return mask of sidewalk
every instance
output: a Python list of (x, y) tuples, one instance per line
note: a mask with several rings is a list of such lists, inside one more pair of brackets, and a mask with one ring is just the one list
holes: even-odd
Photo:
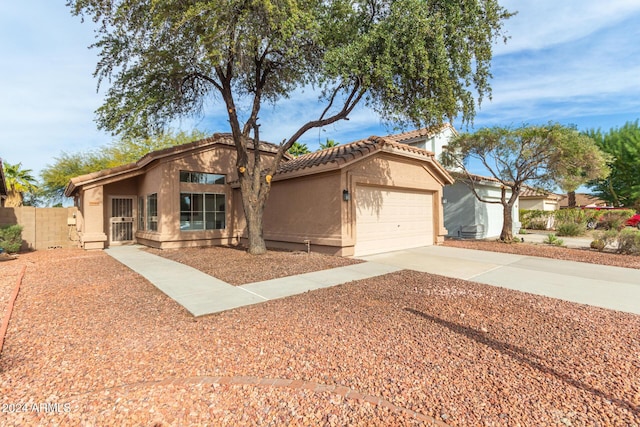
[(140, 246), (116, 246), (105, 250), (106, 253), (144, 277), (164, 293), (181, 305), (194, 316), (201, 316), (218, 312), (302, 293), (312, 290), (333, 286), (348, 282), (382, 275), (400, 270), (402, 268), (369, 262), (337, 268), (237, 286), (233, 286), (186, 265), (151, 254), (142, 250)]

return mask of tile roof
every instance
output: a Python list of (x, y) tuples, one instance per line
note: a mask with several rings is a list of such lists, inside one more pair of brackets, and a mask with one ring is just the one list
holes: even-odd
[[(591, 206), (597, 206), (599, 207), (608, 206), (608, 203), (594, 195), (590, 194), (582, 193), (575, 193), (576, 201), (576, 206), (580, 207)], [(562, 198), (560, 202), (560, 207), (568, 207), (568, 195), (562, 195)]]
[(403, 142), (419, 138), (428, 138), (433, 136), (443, 131), (448, 128), (452, 130), (456, 134), (458, 133), (453, 126), (449, 122), (441, 124), (419, 129), (398, 134), (389, 135), (384, 138), (390, 139), (396, 142)]
[(520, 196), (522, 198), (544, 198), (557, 201), (561, 200), (564, 196), (547, 191), (527, 186), (525, 186), (521, 189)]
[(312, 169), (322, 166), (334, 166), (336, 169), (343, 165), (364, 157), (374, 152), (379, 151), (393, 152), (399, 154), (434, 161), (446, 176), (450, 175), (435, 161), (433, 153), (428, 151), (407, 145), (398, 143), (383, 137), (371, 136), (369, 138), (303, 155), (286, 162), (282, 162), (279, 167), (277, 172), (277, 176), (285, 176), (290, 173), (303, 171), (309, 169), (308, 173), (313, 173)]
[[(78, 186), (86, 184), (93, 181), (118, 175), (131, 171), (139, 170), (155, 160), (192, 151), (197, 149), (209, 147), (215, 145), (235, 146), (231, 133), (216, 133), (210, 137), (184, 144), (174, 146), (148, 153), (136, 162), (123, 165), (87, 174), (72, 178), (65, 190), (65, 195), (70, 196)], [(261, 140), (260, 145), (261, 150), (267, 152), (276, 154), (279, 146)], [(253, 150), (253, 143), (249, 143), (248, 148)]]

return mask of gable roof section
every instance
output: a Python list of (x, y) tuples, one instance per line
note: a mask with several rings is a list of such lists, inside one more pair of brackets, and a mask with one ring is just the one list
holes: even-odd
[(412, 142), (416, 140), (427, 139), (432, 137), (448, 129), (449, 129), (456, 135), (458, 134), (454, 127), (449, 123), (442, 123), (444, 124), (436, 125), (432, 126), (414, 130), (398, 134), (389, 135), (384, 138), (386, 138), (399, 143), (405, 143)]
[(531, 199), (542, 198), (557, 201), (562, 200), (563, 196), (554, 193), (539, 189), (533, 188), (534, 187), (524, 186), (520, 193), (520, 197), (524, 199)]
[(0, 200), (5, 199), (7, 198), (8, 194), (8, 190), (6, 182), (4, 173), (4, 169), (2, 159), (0, 159)]
[[(585, 207), (587, 206), (592, 207), (601, 207), (608, 206), (608, 203), (597, 196), (592, 194), (582, 193), (575, 193), (576, 201), (576, 207)], [(560, 206), (563, 207), (568, 207), (568, 195), (562, 195), (561, 197)]]
[[(201, 149), (205, 149), (217, 145), (226, 146), (235, 148), (231, 133), (217, 133), (210, 137), (189, 143), (166, 148), (148, 153), (136, 162), (79, 176), (72, 178), (65, 190), (65, 196), (70, 197), (78, 187), (106, 179), (113, 178), (126, 174), (130, 174), (143, 173), (143, 168), (154, 161), (169, 157), (187, 153)], [(278, 150), (278, 146), (261, 140), (260, 147), (262, 151), (275, 154)], [(253, 149), (253, 143), (248, 144), (249, 149)]]
[(432, 152), (395, 142), (387, 138), (372, 136), (369, 138), (311, 153), (303, 155), (286, 162), (281, 163), (273, 179), (286, 179), (304, 175), (308, 175), (330, 170), (336, 170), (378, 152), (384, 152), (415, 159), (429, 162), (433, 164), (435, 171), (445, 183), (453, 183), (453, 179), (445, 169), (436, 161)]

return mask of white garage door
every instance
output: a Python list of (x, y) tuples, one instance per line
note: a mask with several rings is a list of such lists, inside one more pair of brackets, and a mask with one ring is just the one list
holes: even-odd
[(359, 256), (383, 252), (430, 245), (434, 244), (433, 229), (433, 195), (429, 193), (421, 193), (375, 187), (363, 187), (356, 187), (356, 236), (355, 255)]

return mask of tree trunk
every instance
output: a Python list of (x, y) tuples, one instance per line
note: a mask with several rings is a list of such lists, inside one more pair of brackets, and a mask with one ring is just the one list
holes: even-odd
[(254, 170), (254, 173), (258, 173), (258, 177), (250, 176), (249, 172), (240, 177), (242, 199), (248, 236), (248, 253), (255, 255), (260, 255), (266, 253), (267, 251), (263, 233), (263, 216), (267, 198), (270, 190), (270, 183), (265, 181), (264, 178), (260, 179), (259, 172)]
[(503, 225), (502, 230), (500, 236), (500, 240), (506, 242), (513, 242), (513, 216), (512, 218), (513, 205), (509, 203), (503, 204)]
[(576, 195), (575, 191), (569, 191), (568, 194), (568, 207), (571, 208), (575, 208), (576, 206)]

